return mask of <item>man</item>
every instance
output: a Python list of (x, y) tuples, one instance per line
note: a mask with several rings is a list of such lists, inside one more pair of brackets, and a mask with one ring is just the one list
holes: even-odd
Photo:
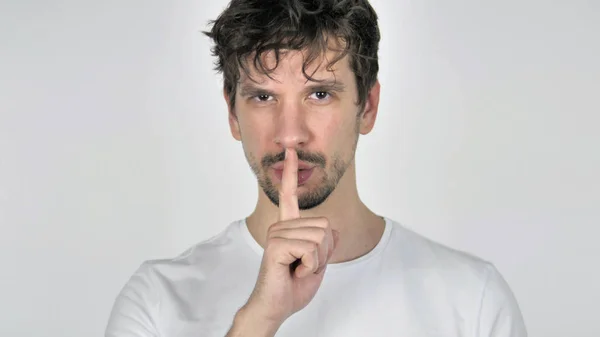
[(247, 159), (258, 180), (258, 201), (254, 212), (245, 219), (233, 222), (220, 234), (193, 247), (177, 258), (144, 263), (126, 285), (116, 300), (106, 332), (108, 337), (195, 336), (286, 336), (364, 336), (524, 337), (526, 332), (518, 306), (507, 284), (493, 265), (478, 258), (440, 245), (410, 231), (391, 219), (377, 215), (361, 202), (357, 191), (354, 157), (359, 134), (368, 134), (373, 128), (378, 110), (380, 85), (377, 79), (379, 33), (376, 14), (366, 0), (233, 0), (206, 34), (216, 42), (212, 52), (218, 59), (217, 67), (224, 75), (224, 95), (228, 108), (231, 133), (242, 145)]

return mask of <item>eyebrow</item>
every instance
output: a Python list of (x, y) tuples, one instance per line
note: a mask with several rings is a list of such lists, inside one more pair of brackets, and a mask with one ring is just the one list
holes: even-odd
[(307, 88), (312, 91), (326, 91), (341, 92), (345, 91), (345, 85), (342, 83), (336, 81), (336, 80), (329, 79), (327, 80), (320, 81), (314, 82), (313, 80), (313, 84), (309, 85)]
[[(305, 87), (306, 91), (315, 92), (315, 91), (332, 92), (345, 92), (345, 85), (332, 79), (326, 79), (328, 80), (314, 81), (310, 81), (313, 83)], [(253, 83), (243, 83), (240, 88), (240, 95), (245, 97), (247, 96), (270, 95), (275, 95), (270, 90), (262, 87)]]

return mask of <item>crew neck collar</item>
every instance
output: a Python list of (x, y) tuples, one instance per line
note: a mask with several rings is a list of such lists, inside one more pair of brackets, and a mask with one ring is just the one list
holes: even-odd
[[(329, 264), (327, 267), (328, 270), (336, 270), (363, 263), (380, 254), (386, 247), (392, 232), (393, 225), (393, 221), (387, 217), (383, 217), (385, 225), (384, 231), (379, 241), (375, 247), (367, 253), (353, 260), (342, 262)], [(237, 220), (237, 227), (244, 240), (255, 253), (262, 257), (264, 250), (253, 237), (249, 230), (245, 219)]]

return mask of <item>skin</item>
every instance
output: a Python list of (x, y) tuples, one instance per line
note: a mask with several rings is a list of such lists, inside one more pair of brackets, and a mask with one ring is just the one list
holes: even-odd
[[(256, 286), (245, 306), (237, 313), (229, 336), (269, 336), (273, 336), (285, 319), (306, 306), (314, 296), (324, 276), (327, 264), (348, 261), (364, 255), (374, 248), (383, 234), (384, 220), (373, 212), (360, 200), (357, 189), (354, 157), (359, 134), (366, 135), (372, 130), (377, 116), (380, 87), (379, 81), (370, 89), (364, 109), (357, 105), (357, 89), (354, 75), (349, 66), (347, 57), (336, 63), (330, 70), (326, 69), (327, 61), (335, 56), (334, 51), (329, 51), (308, 67), (307, 72), (324, 83), (308, 81), (302, 72), (303, 51), (290, 51), (281, 56), (278, 66), (269, 77), (254, 72), (250, 75), (257, 83), (243, 76), (238, 86), (235, 109), (226, 92), (225, 97), (229, 110), (229, 123), (232, 136), (242, 143), (245, 155), (258, 181), (258, 201), (254, 211), (246, 220), (250, 233), (265, 250)], [(307, 182), (298, 186), (298, 164), (313, 167), (313, 173)], [(270, 69), (274, 64), (273, 53), (264, 55), (264, 61)], [(274, 169), (284, 161), (282, 177), (278, 178)]]

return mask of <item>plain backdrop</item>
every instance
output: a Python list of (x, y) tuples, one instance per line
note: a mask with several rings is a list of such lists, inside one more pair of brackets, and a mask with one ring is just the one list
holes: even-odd
[[(0, 13), (0, 336), (102, 336), (116, 294), (143, 260), (173, 256), (223, 230), (230, 223), (249, 214), (256, 202), (257, 186), (239, 144), (230, 137), (219, 75), (215, 74), (208, 39), (199, 32), (228, 4), (225, 0), (165, 1), (1, 0)], [(373, 210), (437, 241), (477, 255), (496, 264), (517, 296), (531, 337), (600, 337), (600, 244), (600, 148), (600, 1), (372, 0), (379, 14), (382, 34), (380, 57), (382, 91), (379, 118), (373, 133), (360, 139), (357, 155), (358, 183), (361, 197)]]

